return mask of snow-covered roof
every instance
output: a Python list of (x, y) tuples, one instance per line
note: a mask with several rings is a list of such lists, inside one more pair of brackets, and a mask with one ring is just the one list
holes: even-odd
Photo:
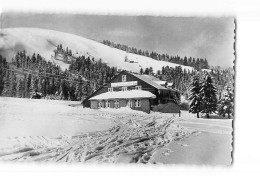
[(161, 82), (161, 80), (153, 76), (149, 75), (142, 74), (130, 73), (131, 74), (136, 77), (140, 79), (154, 87), (160, 90), (166, 90), (168, 89), (164, 87), (157, 83), (155, 82)]
[(100, 94), (96, 96), (90, 98), (89, 100), (100, 100), (117, 99), (126, 99), (143, 98), (156, 98), (156, 95), (155, 95), (148, 91), (138, 90), (132, 90), (128, 91), (122, 91), (108, 92)]
[(211, 69), (201, 69), (202, 71), (211, 72)]
[(156, 83), (160, 85), (165, 85), (166, 83), (166, 81), (153, 81)]
[(167, 86), (172, 86), (174, 84), (172, 83), (167, 83)]

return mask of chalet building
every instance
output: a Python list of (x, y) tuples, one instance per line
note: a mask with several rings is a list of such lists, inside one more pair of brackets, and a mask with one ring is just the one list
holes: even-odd
[(96, 91), (90, 96), (82, 102), (83, 107), (89, 107), (93, 109), (104, 108), (112, 108), (129, 107), (135, 110), (143, 111), (149, 113), (151, 109), (159, 104), (164, 104), (173, 101), (173, 96), (177, 91), (167, 87), (166, 81), (162, 81), (157, 78), (150, 75), (131, 73), (126, 71), (122, 71), (121, 73), (114, 77), (111, 81), (100, 88)]

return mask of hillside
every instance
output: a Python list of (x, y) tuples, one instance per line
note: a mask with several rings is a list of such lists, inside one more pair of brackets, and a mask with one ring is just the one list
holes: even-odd
[[(104, 62), (111, 66), (117, 67), (119, 69), (130, 70), (135, 72), (139, 72), (141, 68), (153, 67), (154, 72), (161, 70), (163, 66), (175, 67), (180, 65), (164, 61), (160, 61), (147, 57), (135, 54), (130, 53), (114, 48), (105, 45), (98, 42), (75, 35), (51, 30), (44, 29), (30, 28), (9, 28), (1, 30), (0, 41), (0, 54), (5, 57), (6, 57), (8, 62), (11, 62), (11, 59), (17, 51), (25, 50), (27, 54), (31, 55), (34, 53), (38, 53), (42, 56), (48, 61), (54, 62), (59, 65), (64, 70), (69, 67), (69, 65), (60, 60), (55, 60), (51, 57), (54, 55), (54, 49), (60, 44), (71, 49), (74, 56), (81, 55), (91, 56), (96, 59), (100, 59)], [(183, 66), (181, 67), (191, 71), (194, 68), (187, 66)], [(128, 60), (129, 61), (125, 62), (126, 55)]]

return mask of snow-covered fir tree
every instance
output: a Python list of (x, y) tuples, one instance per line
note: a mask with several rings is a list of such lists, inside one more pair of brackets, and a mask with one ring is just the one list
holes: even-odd
[(77, 82), (75, 92), (75, 96), (76, 100), (80, 101), (82, 96), (82, 85), (78, 83)]
[(17, 82), (16, 87), (16, 97), (17, 97), (21, 98), (22, 96), (23, 85), (23, 81), (21, 77)]
[(217, 110), (217, 106), (216, 89), (214, 85), (213, 86), (213, 81), (210, 75), (211, 74), (206, 73), (205, 77), (202, 83), (200, 92), (201, 94), (202, 101), (201, 102), (201, 106), (202, 110), (201, 111), (202, 113), (206, 113), (207, 118), (209, 118), (209, 114), (210, 114), (216, 111)]
[(194, 113), (198, 114), (197, 115), (197, 118), (199, 118), (199, 113), (201, 110), (201, 97), (200, 93), (201, 87), (199, 79), (199, 76), (198, 75), (194, 75), (191, 87), (191, 93), (189, 97), (190, 102), (189, 107), (189, 112)]
[(219, 101), (218, 112), (219, 114), (224, 116), (224, 118), (227, 113), (228, 117), (229, 118), (230, 118), (230, 114), (233, 114), (234, 112), (234, 99), (233, 90), (228, 86), (227, 86), (225, 91), (222, 97)]

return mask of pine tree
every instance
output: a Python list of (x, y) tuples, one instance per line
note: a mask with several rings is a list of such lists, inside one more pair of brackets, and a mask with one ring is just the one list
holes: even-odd
[(37, 83), (37, 77), (33, 75), (31, 77), (30, 89), (30, 93), (35, 92), (33, 91), (38, 91), (37, 88), (38, 88)]
[(4, 96), (10, 96), (10, 74), (11, 74), (9, 70), (7, 70), (4, 78), (4, 86), (2, 94)]
[(217, 107), (216, 89), (213, 83), (212, 79), (210, 75), (206, 73), (205, 77), (202, 84), (200, 92), (201, 93), (202, 101), (202, 113), (206, 113), (207, 118), (209, 118), (209, 114), (210, 114), (216, 111)]
[(37, 92), (43, 93), (43, 83), (42, 85), (43, 79), (40, 77), (39, 76), (38, 84), (37, 88), (38, 86)]
[(204, 58), (204, 63), (203, 68), (208, 69), (209, 67), (208, 61), (205, 59)]
[(188, 61), (186, 55), (184, 58), (183, 65), (186, 66), (188, 65)]
[(153, 70), (153, 68), (151, 66), (149, 69), (149, 75), (154, 75)]
[(31, 82), (32, 76), (33, 75), (29, 74), (26, 76), (25, 86), (27, 87), (25, 87), (26, 93), (26, 97), (29, 97), (30, 93)]
[(8, 67), (7, 64), (5, 57), (4, 59), (0, 54), (0, 95), (2, 95), (5, 85), (4, 87), (5, 83), (6, 85), (5, 78), (6, 73), (7, 71), (3, 68), (7, 68)]
[(16, 84), (17, 86), (16, 76), (14, 72), (12, 71), (11, 70), (10, 78), (9, 82), (10, 80), (10, 90), (9, 94), (11, 97), (15, 97), (16, 95)]
[(125, 59), (125, 60), (123, 61), (128, 62), (128, 58), (126, 54)]
[(226, 113), (228, 116), (228, 118), (230, 118), (230, 114), (233, 114), (234, 112), (234, 97), (233, 92), (230, 87), (226, 87), (225, 93), (224, 93), (222, 98), (220, 99), (218, 108), (218, 112), (219, 114), (224, 116), (224, 118)]
[(147, 74), (148, 76), (149, 72), (149, 68), (146, 68), (144, 72), (144, 74)]
[(16, 97), (21, 98), (22, 96), (23, 86), (23, 82), (21, 78), (19, 79), (17, 79), (16, 90)]
[(60, 89), (60, 93), (59, 97), (60, 95), (60, 100), (66, 100), (67, 97), (66, 96), (67, 93), (66, 88), (66, 84), (64, 80), (61, 80)]
[(162, 73), (163, 76), (165, 73), (165, 67), (163, 65), (162, 70), (161, 74)]
[(201, 110), (201, 93), (200, 95), (201, 86), (199, 81), (199, 77), (198, 75), (194, 75), (192, 84), (191, 87), (192, 85), (190, 92), (191, 90), (191, 93), (189, 99), (191, 101), (189, 107), (189, 112), (194, 113), (196, 113), (197, 114), (197, 118), (199, 118), (199, 113)]
[(81, 100), (82, 94), (82, 86), (79, 82), (78, 84), (77, 82), (75, 91), (74, 95), (76, 100), (79, 101)]
[(140, 74), (143, 74), (144, 72), (142, 67), (140, 70)]
[(6, 70), (2, 69), (1, 62), (0, 65), (0, 94), (1, 96), (4, 89), (5, 81), (4, 82), (5, 76), (5, 71)]

